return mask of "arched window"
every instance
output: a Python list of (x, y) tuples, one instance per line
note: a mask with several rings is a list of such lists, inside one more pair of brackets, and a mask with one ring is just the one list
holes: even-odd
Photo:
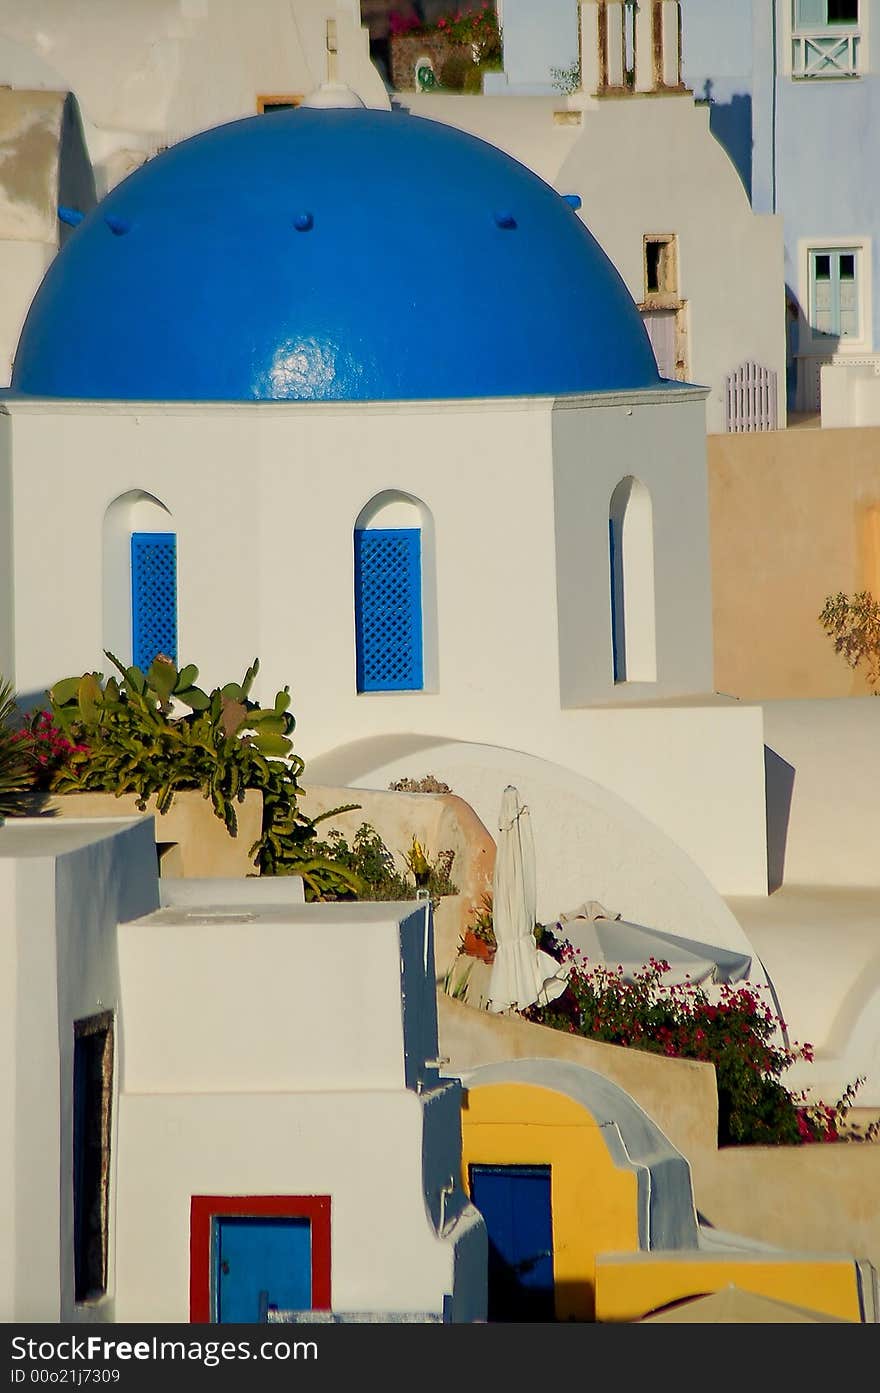
[(436, 678), (436, 644), (433, 527), (429, 510), (414, 497), (389, 490), (372, 499), (359, 514), (354, 531), (354, 594), (357, 691), (362, 692), (395, 691), (418, 691), (434, 685)]
[(638, 480), (629, 475), (617, 485), (612, 496), (609, 511), (609, 548), (613, 674), (615, 682), (655, 682), (657, 678), (652, 504), (648, 489)]
[(132, 662), (145, 671), (160, 652), (177, 663), (177, 538), (168, 509), (155, 497), (141, 490), (133, 490), (113, 501), (106, 511), (104, 525), (104, 646), (123, 660)]

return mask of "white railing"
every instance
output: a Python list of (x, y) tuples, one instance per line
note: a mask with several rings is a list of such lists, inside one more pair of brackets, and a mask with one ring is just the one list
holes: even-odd
[(859, 74), (860, 34), (858, 30), (842, 32), (793, 33), (792, 76), (804, 78), (851, 77)]
[(777, 373), (752, 361), (743, 364), (726, 378), (726, 431), (731, 432), (751, 432), (775, 430), (777, 426)]

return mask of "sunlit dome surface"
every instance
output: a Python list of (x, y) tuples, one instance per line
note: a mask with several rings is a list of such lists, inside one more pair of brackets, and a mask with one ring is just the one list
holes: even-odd
[(584, 393), (660, 386), (655, 360), (640, 316), (618, 273), (567, 201), (524, 166), (485, 142), (436, 122), (393, 111), (301, 108), (233, 122), (184, 141), (152, 160), (119, 185), (82, 221), (52, 264), (28, 313), (14, 364), (13, 391), (49, 397), (138, 400), (404, 400)]

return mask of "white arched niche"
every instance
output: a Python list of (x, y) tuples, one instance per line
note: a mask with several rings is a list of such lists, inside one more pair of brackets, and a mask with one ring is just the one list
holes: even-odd
[(105, 510), (102, 538), (103, 564), (103, 646), (126, 664), (133, 662), (132, 535), (143, 533), (172, 533), (176, 531), (171, 511), (157, 498), (144, 490), (136, 489), (129, 491), (113, 500)]
[(644, 483), (628, 475), (618, 483), (611, 497), (609, 512), (609, 552), (614, 682), (657, 682), (653, 523), (653, 512), (650, 494)]
[[(357, 534), (372, 531), (405, 531), (418, 533), (420, 587), (422, 678), (420, 686), (402, 687), (398, 690), (437, 691), (439, 677), (435, 530), (432, 512), (423, 501), (410, 494), (397, 490), (385, 490), (368, 501), (357, 516), (354, 527), (355, 554), (357, 558)], [(358, 628), (358, 617), (355, 613), (355, 632), (356, 656), (360, 653), (361, 634)], [(358, 689), (364, 691), (359, 682)]]

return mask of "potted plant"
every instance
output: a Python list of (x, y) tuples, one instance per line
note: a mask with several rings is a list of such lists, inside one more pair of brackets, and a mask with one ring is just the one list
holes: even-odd
[(497, 947), (493, 924), (493, 900), (492, 893), (488, 891), (482, 895), (479, 906), (467, 927), (462, 938), (460, 952), (490, 964), (494, 961)]

